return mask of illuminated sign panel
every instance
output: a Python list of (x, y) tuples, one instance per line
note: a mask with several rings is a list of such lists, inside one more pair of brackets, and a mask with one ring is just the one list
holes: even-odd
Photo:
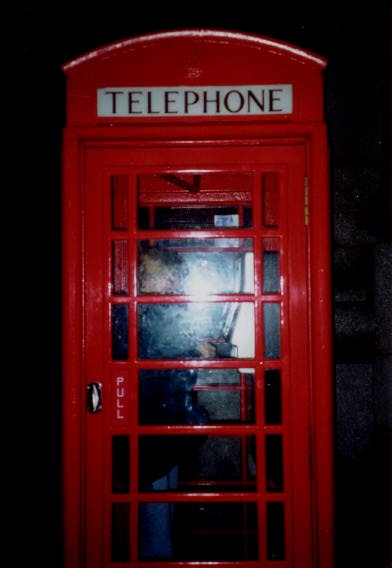
[(292, 85), (284, 84), (270, 85), (211, 86), (199, 87), (115, 87), (97, 89), (97, 109), (99, 117), (202, 116), (210, 116), (284, 114), (292, 114)]

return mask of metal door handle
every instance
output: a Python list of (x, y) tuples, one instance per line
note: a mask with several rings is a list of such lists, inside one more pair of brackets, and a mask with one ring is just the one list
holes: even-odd
[(92, 382), (87, 385), (87, 405), (89, 413), (95, 413), (99, 412), (102, 408), (102, 384), (98, 382)]

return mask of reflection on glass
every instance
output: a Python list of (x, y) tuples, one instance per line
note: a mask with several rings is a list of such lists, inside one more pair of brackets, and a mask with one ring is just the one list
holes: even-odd
[(285, 558), (284, 509), (284, 504), (280, 502), (271, 502), (267, 504), (267, 559), (274, 561), (284, 560)]
[(262, 185), (263, 207), (263, 226), (266, 228), (277, 228), (279, 225), (280, 206), (279, 201), (279, 178), (277, 173), (273, 172), (262, 174)]
[(129, 281), (128, 254), (128, 240), (115, 240), (112, 244), (112, 286), (113, 294), (118, 295), (127, 294), (129, 289), (128, 283)]
[(279, 256), (279, 239), (273, 238), (263, 239), (263, 293), (280, 293), (280, 279)]
[(251, 191), (252, 183), (252, 174), (248, 173), (219, 172), (211, 173), (191, 173), (173, 172), (138, 176), (138, 217), (139, 229), (201, 229), (251, 227), (252, 223), (251, 213), (252, 197)]
[[(177, 435), (141, 436), (139, 445), (140, 481), (140, 491), (166, 491), (170, 490), (200, 492), (199, 491), (256, 491), (256, 477), (255, 436), (231, 437), (217, 437), (197, 434), (195, 435)], [(171, 482), (175, 473), (176, 478), (175, 483)]]
[(139, 355), (140, 359), (173, 359), (250, 358), (254, 357), (255, 345), (254, 320), (254, 304), (245, 302), (213, 302), (209, 303), (199, 302), (173, 304), (142, 304), (138, 306), (138, 321)]
[(112, 562), (125, 562), (130, 560), (130, 541), (129, 537), (130, 533), (130, 507), (129, 503), (113, 503), (112, 506), (111, 546), (111, 558)]
[(128, 305), (124, 304), (112, 304), (112, 360), (128, 360)]
[(144, 503), (140, 505), (139, 516), (140, 537), (139, 546), (139, 559), (145, 560), (204, 561), (220, 561), (257, 560), (258, 556), (257, 521), (257, 503), (215, 503), (205, 502), (191, 503)]
[(139, 372), (139, 418), (140, 424), (189, 424), (212, 423), (254, 423), (254, 375), (250, 372), (240, 372), (236, 369), (188, 369), (174, 370), (144, 370)]
[(280, 303), (266, 303), (263, 305), (264, 325), (264, 353), (265, 359), (278, 359), (280, 356)]
[(254, 374), (251, 369), (244, 370), (230, 369), (211, 370), (201, 369), (198, 372), (198, 378), (195, 388), (198, 394), (199, 403), (207, 410), (211, 423), (254, 423), (255, 419), (254, 384)]
[(128, 175), (115, 175), (111, 177), (111, 194), (112, 216), (112, 230), (128, 230)]
[(252, 293), (254, 289), (253, 244), (252, 239), (218, 238), (214, 239), (187, 239), (157, 240), (152, 246), (150, 241), (139, 241), (139, 292), (143, 293), (188, 294), (203, 296), (210, 294), (233, 293)]
[(130, 451), (129, 436), (125, 435), (114, 435), (112, 439), (112, 493), (129, 493), (130, 477)]
[(283, 491), (283, 454), (282, 435), (266, 435), (266, 479), (267, 491), (272, 492), (279, 492)]
[(281, 387), (281, 378), (279, 369), (269, 369), (265, 371), (265, 424), (270, 425), (281, 424), (282, 420), (282, 410)]

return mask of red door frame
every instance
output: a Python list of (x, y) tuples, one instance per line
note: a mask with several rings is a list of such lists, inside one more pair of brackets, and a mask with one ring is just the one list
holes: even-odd
[[(326, 138), (324, 126), (320, 123), (301, 125), (237, 124), (201, 127), (170, 126), (170, 139), (180, 141), (203, 140), (203, 145), (255, 145), (260, 144), (273, 145), (302, 144), (306, 146), (310, 217), (307, 233), (308, 276), (307, 289), (298, 292), (309, 296), (309, 338), (312, 436), (309, 441), (313, 451), (313, 512), (315, 536), (314, 567), (332, 568), (332, 413), (330, 289), (329, 228), (329, 211)], [(83, 465), (85, 452), (84, 437), (85, 390), (81, 383), (84, 372), (85, 347), (83, 313), (86, 301), (84, 283), (84, 226), (85, 204), (83, 192), (84, 178), (84, 154), (87, 148), (122, 148), (136, 145), (149, 148), (170, 146), (172, 142), (162, 139), (162, 128), (135, 126), (131, 128), (113, 127), (104, 143), (101, 128), (66, 128), (64, 142), (64, 198), (63, 202), (64, 282), (64, 435), (63, 441), (65, 546), (66, 566), (84, 566), (84, 516), (83, 497), (86, 481)], [(241, 142), (237, 140), (241, 131)]]

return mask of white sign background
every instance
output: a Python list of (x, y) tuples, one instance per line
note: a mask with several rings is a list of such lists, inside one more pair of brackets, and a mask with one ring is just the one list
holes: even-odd
[(172, 87), (110, 87), (97, 89), (97, 113), (99, 117), (136, 117), (183, 116), (206, 116), (292, 114), (292, 85), (286, 84), (268, 85), (213, 86), (197, 87), (176, 86)]

